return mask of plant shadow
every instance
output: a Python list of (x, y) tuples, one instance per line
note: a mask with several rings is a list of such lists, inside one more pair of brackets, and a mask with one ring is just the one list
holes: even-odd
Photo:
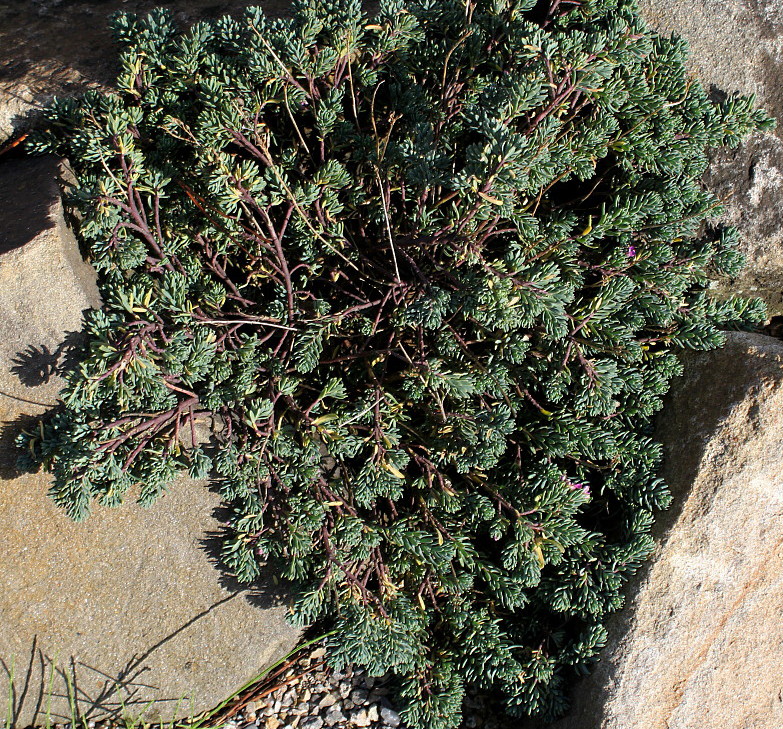
[(33, 388), (46, 384), (55, 376), (61, 376), (77, 366), (83, 349), (84, 335), (81, 331), (70, 331), (65, 333), (65, 338), (52, 350), (47, 344), (35, 345), (30, 345), (24, 350), (16, 354), (12, 360), (13, 364), (10, 370), (25, 387)]
[[(234, 593), (241, 593), (250, 604), (260, 609), (269, 609), (285, 605), (289, 602), (289, 594), (280, 582), (279, 584), (269, 569), (262, 568), (262, 576), (249, 584), (240, 582), (235, 576), (228, 572), (222, 558), (222, 551), (228, 532), (228, 526), (207, 532), (200, 542), (200, 546), (207, 555), (210, 563), (219, 573), (219, 583), (224, 589)], [(233, 513), (225, 504), (213, 509), (212, 517), (218, 524), (227, 525)]]
[[(9, 480), (16, 478), (24, 471), (17, 464), (20, 452), (16, 443), (18, 436), (24, 431), (29, 431), (56, 409), (58, 404), (51, 402), (51, 394), (39, 395), (35, 389), (48, 384), (56, 377), (61, 377), (76, 367), (83, 349), (85, 338), (82, 331), (68, 331), (61, 342), (55, 348), (47, 344), (31, 345), (14, 355), (9, 371), (25, 389), (11, 388), (12, 392), (0, 391), (0, 395), (17, 403), (19, 407), (15, 417), (0, 424), (0, 479)], [(44, 414), (32, 414), (30, 405), (37, 411), (45, 408)]]
[[(8, 661), (0, 658), (0, 670), (5, 673), (4, 682), (9, 693), (6, 699), (7, 713), (11, 727), (26, 726), (50, 727), (54, 723), (69, 723), (73, 726), (87, 726), (89, 721), (99, 719), (116, 723), (143, 715), (153, 703), (149, 697), (152, 692), (158, 692), (158, 687), (145, 678), (150, 669), (145, 663), (151, 654), (202, 618), (237, 596), (231, 594), (200, 613), (142, 653), (134, 655), (120, 671), (110, 673), (70, 655), (64, 661), (43, 651), (36, 634), (22, 666), (16, 655)], [(155, 710), (180, 716), (189, 709), (188, 697), (159, 695), (154, 700)]]
[(5, 422), (0, 427), (0, 480), (12, 480), (20, 476), (24, 471), (19, 465), (19, 458), (21, 452), (16, 442), (18, 437), (25, 431), (29, 432), (38, 426), (41, 416), (18, 414), (15, 419)]

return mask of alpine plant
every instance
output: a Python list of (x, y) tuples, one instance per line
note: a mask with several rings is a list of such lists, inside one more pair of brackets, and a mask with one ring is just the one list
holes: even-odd
[(651, 438), (651, 419), (680, 366), (677, 351), (720, 347), (726, 329), (751, 328), (765, 317), (760, 301), (709, 296), (710, 279), (738, 272), (737, 233), (715, 224), (723, 206), (700, 182), (710, 148), (736, 146), (747, 133), (772, 123), (747, 97), (713, 101), (684, 67), (685, 43), (650, 32), (632, 0), (384, 0), (368, 16), (356, 0), (295, 0), (287, 18), (270, 18), (259, 8), (180, 31), (165, 12), (114, 18), (113, 29), (123, 47), (115, 90), (53, 101), (30, 149), (68, 157), (77, 178), (67, 195), (84, 249), (99, 274), (104, 306), (88, 315), (80, 363), (69, 375), (60, 406), (20, 439), (25, 466), (53, 472), (52, 498), (75, 519), (86, 518), (93, 502), (114, 507), (130, 496), (151, 505), (184, 473), (217, 486), (233, 513), (224, 533), (223, 565), (244, 582), (254, 582), (269, 566), (289, 584), (294, 623), (329, 625), (328, 656), (333, 667), (358, 664), (374, 675), (395, 674), (405, 722), (416, 729), (457, 727), (466, 689), (495, 690), (509, 715), (554, 718), (566, 711), (568, 683), (589, 665), (607, 638), (603, 622), (623, 602), (622, 587), (651, 551), (650, 524), (671, 499), (659, 473), (662, 447)]

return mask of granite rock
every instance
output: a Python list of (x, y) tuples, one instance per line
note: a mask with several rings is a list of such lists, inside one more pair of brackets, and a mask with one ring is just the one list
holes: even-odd
[(664, 474), (672, 488), (675, 503), (659, 522), (657, 553), (631, 586), (628, 605), (609, 622), (610, 641), (595, 671), (576, 688), (572, 712), (551, 729), (707, 729), (774, 729), (783, 724), (783, 512), (783, 342), (757, 334), (732, 333), (724, 350), (689, 355), (684, 376), (675, 382), (656, 436), (664, 444), (666, 460)]

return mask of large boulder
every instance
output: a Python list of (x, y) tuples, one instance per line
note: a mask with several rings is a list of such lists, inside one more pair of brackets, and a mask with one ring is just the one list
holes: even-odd
[(677, 381), (667, 403), (657, 437), (665, 444), (665, 475), (673, 491), (674, 503), (659, 525), (657, 551), (648, 566), (634, 581), (626, 607), (609, 622), (610, 642), (594, 672), (578, 685), (571, 713), (551, 729), (776, 729), (783, 726), (783, 446), (783, 342), (759, 334), (731, 334), (725, 349), (688, 356), (685, 376)]
[(15, 726), (39, 725), (71, 718), (71, 703), (86, 718), (140, 714), (165, 719), (198, 713), (213, 706), (295, 645), (300, 633), (285, 623), (285, 598), (270, 580), (241, 590), (216, 567), (215, 550), (220, 528), (219, 497), (203, 484), (182, 479), (150, 510), (129, 504), (118, 509), (100, 509), (84, 523), (73, 523), (47, 498), (48, 474), (18, 474), (13, 440), (22, 428), (35, 426), (35, 416), (56, 402), (64, 364), (81, 328), (84, 309), (99, 305), (94, 272), (81, 258), (76, 242), (65, 222), (56, 177), (63, 170), (57, 159), (3, 160), (0, 164), (0, 525), (0, 706), (10, 708)]
[(676, 34), (687, 39), (691, 51), (690, 68), (718, 100), (734, 92), (756, 95), (758, 104), (778, 121), (778, 129), (773, 132), (756, 134), (736, 150), (723, 149), (714, 152), (706, 178), (707, 186), (728, 205), (724, 222), (738, 226), (742, 235), (742, 249), (750, 263), (736, 281), (720, 283), (715, 287), (718, 293), (741, 293), (762, 297), (767, 303), (770, 316), (783, 316), (783, 82), (783, 4), (771, 0), (639, 0), (642, 13), (653, 27), (662, 34)]

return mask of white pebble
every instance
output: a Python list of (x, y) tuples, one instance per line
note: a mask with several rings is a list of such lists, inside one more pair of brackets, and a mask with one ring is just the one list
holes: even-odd
[(387, 707), (382, 707), (381, 712), (381, 717), (384, 722), (389, 726), (395, 728), (399, 726), (401, 722), (401, 718), (397, 712)]

